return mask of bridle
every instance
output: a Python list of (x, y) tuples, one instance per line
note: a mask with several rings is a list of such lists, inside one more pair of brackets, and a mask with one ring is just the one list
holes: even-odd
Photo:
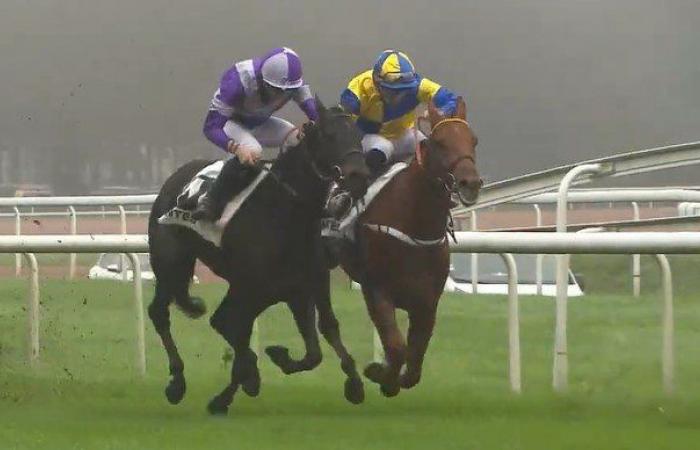
[[(311, 168), (315, 176), (320, 180), (327, 182), (341, 183), (345, 178), (342, 166), (349, 157), (356, 154), (362, 156), (362, 151), (358, 149), (352, 150), (344, 154), (340, 160), (339, 164), (334, 165), (327, 171), (322, 170), (319, 166), (315, 158), (310, 154), (308, 143), (302, 146), (303, 156)], [(280, 146), (277, 157), (272, 159), (261, 160), (261, 170), (268, 172), (274, 180), (296, 199), (301, 200), (299, 193), (290, 185), (282, 179), (281, 175), (272, 170), (274, 168), (262, 165), (266, 163), (273, 164), (281, 156), (286, 153), (288, 148), (290, 147), (289, 142), (291, 136), (296, 132), (299, 143), (304, 139), (305, 132), (297, 127), (294, 127), (286, 133)], [(351, 118), (351, 116), (346, 114), (337, 114), (333, 117), (342, 117)]]
[[(348, 158), (354, 155), (363, 155), (362, 150), (358, 148), (345, 153), (340, 159), (339, 163), (334, 165), (327, 171), (322, 170), (319, 166), (315, 158), (314, 159), (308, 150), (308, 146), (305, 146), (304, 153), (307, 160), (317, 178), (323, 181), (330, 182), (340, 183), (345, 179), (345, 175), (343, 171), (342, 167)], [(352, 119), (351, 115), (342, 113), (338, 113), (333, 116), (335, 118), (341, 118)], [(303, 134), (300, 134), (300, 139), (303, 139)]]
[[(454, 194), (458, 195), (463, 203), (466, 203), (462, 197), (457, 185), (457, 183), (454, 172), (460, 164), (466, 161), (469, 161), (473, 164), (475, 164), (475, 160), (473, 155), (460, 155), (447, 166), (446, 174), (442, 175), (438, 175), (433, 179), (435, 183), (443, 189), (445, 194), (450, 197)], [(463, 125), (470, 129), (470, 125), (466, 120), (459, 118), (445, 118), (436, 123), (431, 129), (430, 136), (427, 141), (428, 148), (435, 143), (431, 144), (432, 137), (437, 129), (446, 124), (451, 123), (458, 123)]]

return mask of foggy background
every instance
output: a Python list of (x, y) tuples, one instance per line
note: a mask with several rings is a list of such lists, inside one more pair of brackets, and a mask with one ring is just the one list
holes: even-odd
[[(109, 186), (127, 186), (136, 191), (154, 190), (175, 166), (195, 157), (216, 157), (222, 154), (203, 138), (200, 127), (221, 73), (236, 60), (248, 58), (285, 44), (301, 53), (306, 79), (327, 104), (334, 103), (350, 77), (371, 66), (379, 51), (393, 46), (410, 54), (420, 73), (465, 96), (472, 125), (479, 136), (478, 164), (487, 182), (577, 161), (635, 149), (700, 140), (700, 44), (696, 23), (700, 15), (700, 3), (695, 0), (437, 0), (416, 2), (355, 0), (344, 2), (315, 0), (238, 2), (229, 0), (1, 0), (0, 5), (0, 185), (9, 186), (24, 183), (51, 184), (55, 193), (85, 194)], [(630, 178), (629, 184), (700, 184), (693, 169)], [(282, 114), (297, 121), (302, 117), (289, 106)]]

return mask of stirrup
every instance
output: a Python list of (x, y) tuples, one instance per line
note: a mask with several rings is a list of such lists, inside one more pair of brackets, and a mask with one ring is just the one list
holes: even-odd
[(348, 192), (344, 191), (340, 191), (332, 194), (327, 203), (326, 210), (330, 216), (336, 219), (340, 219), (346, 216), (350, 210), (353, 204), (352, 198)]
[(343, 239), (344, 237), (340, 230), (340, 221), (332, 217), (329, 217), (321, 219), (321, 236), (325, 238), (338, 239)]

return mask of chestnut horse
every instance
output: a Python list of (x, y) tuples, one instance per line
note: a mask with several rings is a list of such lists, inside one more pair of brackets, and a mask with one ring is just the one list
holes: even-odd
[[(449, 251), (446, 231), (453, 195), (466, 205), (476, 202), (482, 183), (476, 168), (475, 159), (476, 137), (466, 119), (466, 105), (460, 96), (454, 117), (443, 117), (432, 104), (427, 108), (432, 129), (429, 139), (421, 142), (415, 159), (389, 182), (356, 221), (356, 243), (342, 247), (340, 263), (350, 277), (361, 284), (368, 312), (379, 334), (386, 355), (384, 363), (373, 362), (365, 368), (365, 376), (381, 386), (381, 392), (388, 397), (396, 396), (401, 388), (410, 389), (420, 381), (423, 361), (434, 327), (437, 307), (449, 270)], [(408, 344), (404, 339), (395, 317), (396, 307), (407, 311), (409, 317)], [(401, 373), (404, 363), (407, 369)]]

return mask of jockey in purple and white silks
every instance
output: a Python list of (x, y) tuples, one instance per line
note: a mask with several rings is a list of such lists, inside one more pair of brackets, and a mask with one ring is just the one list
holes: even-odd
[(303, 81), (301, 60), (295, 51), (285, 46), (271, 50), (263, 56), (238, 62), (226, 71), (221, 78), (220, 85), (213, 97), (205, 120), (203, 132), (210, 141), (232, 156), (225, 164), (221, 172), (206, 194), (202, 196), (193, 215), (194, 219), (217, 220), (227, 202), (250, 181), (251, 168), (261, 156), (263, 146), (279, 147), (295, 127), (290, 122), (272, 115), (289, 101), (293, 99), (309, 119), (315, 121), (318, 117), (314, 98), (309, 87)]

